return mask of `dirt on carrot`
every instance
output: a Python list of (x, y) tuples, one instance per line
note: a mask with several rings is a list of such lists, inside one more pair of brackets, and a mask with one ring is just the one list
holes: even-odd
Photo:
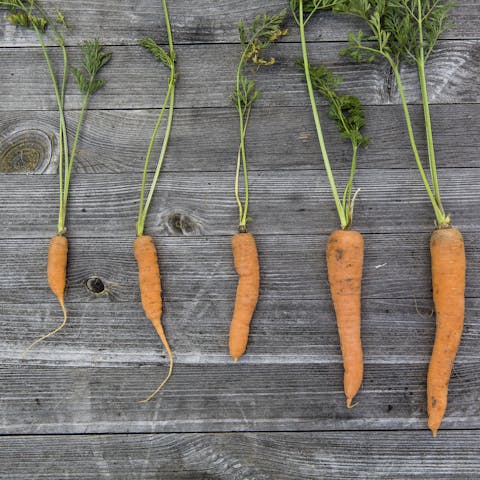
[(436, 314), (436, 334), (427, 377), (428, 425), (435, 437), (446, 410), (449, 382), (454, 361), (460, 343), (464, 320), (464, 299), (466, 268), (466, 260), (462, 235), (457, 228), (436, 229), (431, 236), (430, 244), (432, 267), (432, 277), (433, 297)]
[(232, 237), (232, 249), (236, 271), (239, 277), (233, 316), (230, 328), (229, 341), (229, 348), (230, 354), (235, 362), (244, 354), (247, 346), (251, 320), (258, 301), (259, 294), (260, 277), (258, 255), (254, 238), (251, 233), (238, 233)]
[(352, 401), (360, 388), (363, 377), (363, 357), (361, 339), (361, 289), (364, 249), (364, 243), (362, 235), (358, 231), (338, 230), (332, 233), (328, 239), (326, 252), (329, 283), (336, 316), (344, 367), (344, 389), (347, 400), (347, 407), (351, 407)]

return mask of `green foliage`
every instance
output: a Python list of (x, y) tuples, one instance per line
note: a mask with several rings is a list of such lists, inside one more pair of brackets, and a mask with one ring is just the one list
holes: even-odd
[(46, 19), (40, 16), (37, 16), (22, 10), (16, 9), (15, 7), (11, 7), (10, 10), (12, 13), (5, 15), (5, 19), (11, 24), (16, 26), (20, 26), (32, 30), (36, 29), (43, 33), (46, 30), (48, 23)]
[(90, 41), (86, 41), (83, 43), (81, 48), (83, 56), (82, 69), (76, 68), (72, 68), (73, 75), (74, 75), (80, 90), (82, 94), (89, 96), (93, 94), (105, 85), (106, 81), (96, 78), (101, 69), (111, 60), (112, 53), (104, 50), (97, 39)]
[(245, 114), (247, 110), (260, 95), (260, 92), (256, 88), (256, 83), (254, 79), (249, 79), (245, 71), (245, 67), (250, 63), (254, 65), (256, 69), (265, 66), (273, 65), (275, 62), (275, 58), (266, 59), (262, 57), (262, 53), (267, 49), (281, 37), (287, 35), (288, 31), (282, 27), (286, 14), (285, 9), (277, 14), (271, 15), (265, 13), (256, 16), (251, 25), (248, 28), (243, 21), (239, 21), (238, 28), (240, 40), (243, 50), (241, 59), (238, 68), (238, 76), (234, 91), (232, 95), (232, 101), (241, 114)]
[[(303, 0), (303, 10), (304, 14), (309, 14), (308, 19), (315, 13), (320, 10), (331, 9), (334, 7), (338, 0)], [(301, 0), (290, 0), (290, 8), (298, 24), (300, 14), (299, 8)]]
[(174, 67), (175, 59), (175, 54), (172, 49), (172, 55), (167, 52), (166, 50), (161, 47), (151, 38), (145, 38), (138, 41), (141, 46), (142, 46), (153, 55), (155, 59), (163, 63), (170, 68)]
[[(309, 67), (310, 76), (313, 88), (323, 97), (329, 102), (329, 116), (336, 124), (342, 138), (350, 140), (353, 146), (367, 146), (369, 142), (369, 138), (361, 134), (361, 129), (366, 125), (364, 109), (359, 99), (352, 95), (346, 95), (337, 93), (337, 88), (340, 87), (343, 81), (341, 77), (335, 75), (326, 67), (322, 65), (315, 66), (311, 65)], [(305, 71), (303, 61), (299, 60), (296, 65), (300, 70)]]
[[(447, 0), (337, 0), (331, 9), (335, 12), (352, 15), (364, 19), (370, 30), (370, 36), (362, 32), (349, 35), (349, 45), (341, 53), (350, 55), (355, 61), (373, 61), (376, 55), (382, 55), (391, 58), (398, 65), (401, 61), (418, 62), (421, 56), (422, 47), (425, 62), (434, 49), (438, 39), (442, 32), (451, 27), (448, 18), (449, 13), (454, 4)], [(368, 42), (374, 42), (373, 46)]]

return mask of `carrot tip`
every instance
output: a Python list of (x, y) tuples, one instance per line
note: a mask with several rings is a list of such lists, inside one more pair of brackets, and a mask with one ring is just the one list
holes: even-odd
[(437, 436), (438, 428), (431, 428), (432, 433), (434, 438), (438, 437)]
[(233, 358), (233, 362), (236, 363), (238, 362), (239, 357), (231, 357)]
[(360, 402), (356, 402), (352, 404), (352, 398), (348, 398), (346, 404), (347, 408), (350, 409), (355, 408), (359, 403)]

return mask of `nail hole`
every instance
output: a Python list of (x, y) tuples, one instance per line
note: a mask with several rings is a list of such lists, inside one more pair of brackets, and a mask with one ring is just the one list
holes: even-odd
[(103, 282), (100, 278), (96, 277), (90, 277), (86, 282), (86, 286), (88, 290), (97, 295), (104, 293), (105, 289), (105, 286)]

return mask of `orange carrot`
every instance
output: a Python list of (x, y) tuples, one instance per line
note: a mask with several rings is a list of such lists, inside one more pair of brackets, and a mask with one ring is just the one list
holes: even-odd
[(363, 263), (364, 243), (362, 235), (358, 231), (338, 230), (332, 233), (328, 239), (326, 252), (328, 275), (333, 303), (336, 315), (344, 366), (344, 389), (347, 400), (347, 407), (351, 407), (352, 400), (357, 393), (361, 385), (363, 376), (363, 357), (361, 341), (361, 287)]
[(229, 348), (231, 356), (235, 362), (244, 354), (248, 341), (250, 323), (259, 297), (259, 286), (260, 280), (258, 256), (255, 241), (253, 235), (249, 233), (238, 233), (232, 237), (232, 248), (235, 266), (239, 279), (233, 316), (230, 329), (229, 340)]
[(428, 422), (429, 427), (435, 437), (446, 410), (449, 382), (454, 361), (460, 342), (464, 320), (464, 298), (466, 267), (466, 262), (463, 239), (461, 233), (455, 228), (436, 229), (432, 234), (430, 243), (432, 267), (432, 275), (433, 297), (436, 314), (436, 332), (434, 345), (427, 376)]
[(153, 398), (163, 387), (169, 379), (172, 373), (173, 367), (173, 355), (165, 334), (161, 321), (162, 312), (161, 281), (156, 248), (151, 236), (145, 235), (141, 235), (136, 238), (134, 244), (134, 252), (138, 267), (139, 282), (142, 304), (146, 317), (151, 321), (161, 340), (168, 354), (169, 360), (169, 370), (165, 378), (156, 390), (141, 402), (147, 402)]
[(68, 239), (59, 233), (51, 239), (48, 252), (47, 273), (48, 282), (51, 289), (59, 301), (63, 314), (63, 322), (57, 327), (49, 333), (34, 341), (23, 353), (23, 357), (37, 344), (58, 332), (66, 325), (67, 319), (67, 314), (64, 302), (64, 293), (66, 285), (66, 273), (68, 253)]

